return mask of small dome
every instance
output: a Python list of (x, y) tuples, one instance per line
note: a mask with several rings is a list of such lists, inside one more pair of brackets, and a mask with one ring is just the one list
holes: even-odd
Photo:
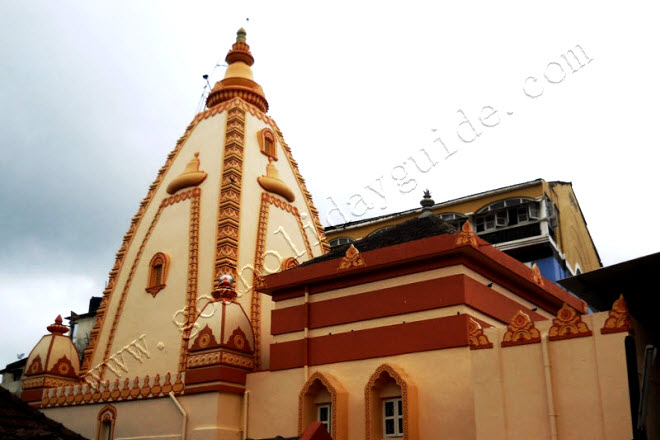
[(206, 350), (214, 348), (225, 348), (250, 353), (254, 352), (254, 337), (251, 324), (247, 315), (240, 304), (235, 301), (235, 296), (227, 292), (234, 290), (221, 284), (220, 290), (214, 291), (214, 301), (208, 303), (202, 310), (195, 321), (189, 344), (189, 351), (195, 351)]
[(64, 334), (70, 330), (63, 325), (61, 315), (58, 315), (54, 323), (48, 326), (47, 329), (50, 333), (42, 337), (30, 353), (25, 368), (25, 376), (32, 376), (44, 374), (52, 375), (69, 378), (77, 378), (80, 368), (80, 363), (78, 353), (71, 339)]

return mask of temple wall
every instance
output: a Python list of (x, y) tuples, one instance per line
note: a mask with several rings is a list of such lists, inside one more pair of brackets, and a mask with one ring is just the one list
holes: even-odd
[[(625, 357), (623, 341), (627, 333), (600, 334), (608, 313), (600, 313), (581, 317), (593, 334), (589, 336), (503, 347), (499, 346), (507, 327), (493, 327), (484, 330), (494, 347), (474, 350), (462, 347), (314, 366), (308, 368), (307, 377), (304, 368), (252, 373), (248, 375), (247, 388), (250, 394), (248, 433), (253, 438), (271, 437), (275, 435), (292, 436), (297, 435), (298, 397), (306, 378), (317, 372), (330, 375), (348, 392), (347, 433), (350, 440), (365, 439), (365, 387), (376, 368), (385, 363), (403, 371), (417, 391), (417, 410), (408, 416), (419, 425), (418, 439), (536, 439), (551, 438), (551, 419), (555, 420), (556, 432), (559, 439), (623, 439), (632, 437)], [(547, 337), (552, 321), (537, 321), (535, 325), (543, 339)], [(547, 345), (547, 367), (542, 353)], [(549, 388), (551, 392), (552, 411), (547, 392)]]

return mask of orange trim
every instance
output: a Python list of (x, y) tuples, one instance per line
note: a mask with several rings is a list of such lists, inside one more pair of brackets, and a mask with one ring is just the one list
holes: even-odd
[(186, 373), (185, 382), (186, 385), (216, 381), (225, 381), (245, 385), (247, 372), (243, 370), (230, 367), (215, 365), (217, 366), (206, 367), (191, 369)]
[(337, 259), (321, 262), (270, 275), (264, 278), (262, 292), (273, 296), (275, 301), (298, 296), (302, 290), (292, 288), (305, 284), (309, 285), (309, 294), (346, 287), (371, 281), (453, 265), (462, 264), (490, 279), (510, 291), (551, 313), (556, 313), (564, 302), (570, 305), (581, 313), (586, 313), (586, 303), (550, 282), (539, 285), (533, 278), (534, 272), (516, 260), (479, 239), (479, 246), (455, 246), (456, 235), (441, 235), (360, 253), (368, 265), (347, 272), (337, 272)]
[[(543, 316), (526, 308), (521, 304), (491, 289), (463, 274), (459, 274), (368, 292), (327, 300), (308, 303), (310, 310), (310, 321), (308, 327), (312, 329), (391, 316), (463, 304), (467, 305), (504, 323), (508, 323), (518, 310), (523, 310), (535, 320), (546, 320)], [(272, 310), (271, 332), (274, 335), (304, 330), (304, 304)]]
[[(318, 365), (425, 351), (465, 346), (469, 345), (467, 328), (469, 315), (465, 314), (380, 327), (306, 339), (309, 345), (309, 365)], [(305, 358), (305, 339), (271, 344), (271, 370), (280, 370), (304, 366)]]

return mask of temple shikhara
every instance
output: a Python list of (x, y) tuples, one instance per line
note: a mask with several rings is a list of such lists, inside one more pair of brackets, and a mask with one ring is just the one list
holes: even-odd
[[(81, 359), (59, 316), (32, 350), (25, 366), (21, 398), (67, 428), (89, 439), (253, 439), (292, 438), (344, 440), (398, 438), (407, 440), (466, 439), (632, 439), (632, 420), (624, 342), (632, 326), (623, 296), (610, 305), (612, 310), (590, 314), (586, 303), (542, 275), (538, 265), (527, 265), (492, 245), (477, 233), (489, 224), (451, 223), (428, 208), (363, 238), (330, 247), (305, 182), (276, 122), (269, 116), (266, 95), (251, 73), (254, 59), (242, 28), (226, 57), (227, 72), (208, 95), (207, 108), (195, 117), (166, 159), (129, 225), (110, 275)], [(544, 216), (542, 211), (523, 211), (515, 205), (518, 220)]]

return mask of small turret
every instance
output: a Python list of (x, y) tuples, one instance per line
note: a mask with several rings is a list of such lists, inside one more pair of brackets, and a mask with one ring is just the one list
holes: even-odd
[(70, 337), (64, 335), (70, 330), (63, 323), (62, 316), (58, 315), (53, 324), (47, 326), (48, 334), (43, 336), (30, 353), (27, 360), (24, 376), (22, 399), (29, 402), (41, 401), (42, 391), (47, 388), (77, 384), (80, 365), (79, 355)]

